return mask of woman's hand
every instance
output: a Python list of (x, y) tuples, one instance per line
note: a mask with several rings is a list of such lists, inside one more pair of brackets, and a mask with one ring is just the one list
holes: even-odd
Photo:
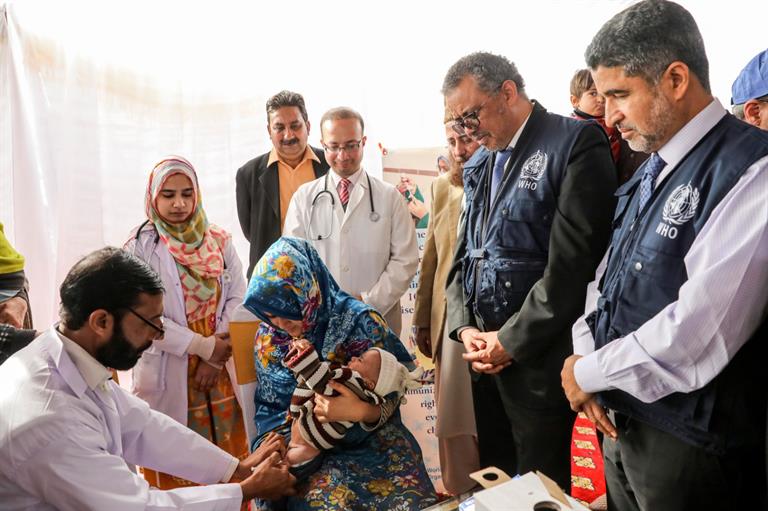
[(214, 335), (215, 342), (215, 346), (209, 362), (219, 365), (226, 363), (232, 354), (232, 350), (229, 332), (223, 332)]
[(221, 369), (212, 366), (201, 359), (195, 372), (193, 387), (197, 390), (203, 392), (210, 391), (216, 383)]
[(341, 395), (332, 397), (315, 394), (315, 401), (314, 412), (319, 421), (324, 423), (342, 421), (373, 423), (378, 422), (381, 414), (381, 410), (379, 406), (368, 403), (358, 398), (352, 391), (342, 384), (332, 381), (328, 384)]

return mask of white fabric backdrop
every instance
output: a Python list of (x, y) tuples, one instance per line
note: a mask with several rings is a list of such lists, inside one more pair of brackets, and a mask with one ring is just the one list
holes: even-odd
[[(531, 95), (553, 111), (569, 114), (568, 83), (574, 70), (583, 66), (583, 50), (602, 23), (631, 2), (602, 0), (513, 2), (365, 2), (349, 1), (274, 3), (159, 1), (52, 2), (0, 0), (0, 217), (12, 242), (26, 256), (35, 322), (41, 329), (56, 317), (58, 285), (70, 266), (82, 255), (106, 244), (121, 245), (130, 229), (142, 221), (145, 179), (155, 160), (168, 152), (187, 156), (198, 169), (208, 218), (233, 232), (241, 257), (248, 255), (237, 221), (234, 199), (234, 171), (248, 159), (269, 149), (264, 108), (266, 97), (286, 87), (305, 95), (313, 124), (327, 108), (347, 103), (363, 113), (369, 138), (365, 166), (375, 174), (380, 173), (378, 142), (390, 147), (423, 147), (443, 144), (441, 81), (448, 66), (463, 54), (482, 49), (506, 55), (518, 65)], [(765, 46), (764, 33), (725, 22), (763, 13), (764, 2), (741, 0), (725, 2), (682, 1), (695, 15), (708, 47), (714, 91), (727, 106), (731, 81), (745, 63)], [(479, 6), (494, 14), (489, 22), (470, 10)], [(319, 125), (310, 132), (310, 143), (319, 144)]]

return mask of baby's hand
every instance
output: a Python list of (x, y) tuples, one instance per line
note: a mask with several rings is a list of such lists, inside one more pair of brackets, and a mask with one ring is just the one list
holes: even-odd
[(289, 348), (283, 359), (283, 364), (289, 368), (294, 366), (304, 353), (313, 348), (312, 345), (307, 339), (295, 339), (289, 344)]
[(291, 343), (291, 348), (300, 351), (304, 351), (308, 349), (312, 346), (310, 342), (306, 339), (294, 339)]

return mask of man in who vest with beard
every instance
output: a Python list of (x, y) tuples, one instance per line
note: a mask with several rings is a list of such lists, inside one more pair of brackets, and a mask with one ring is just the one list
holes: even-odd
[(606, 97), (606, 122), (618, 128), (633, 150), (651, 153), (651, 157), (619, 191), (612, 242), (602, 271), (588, 294), (586, 314), (573, 325), (574, 355), (567, 360), (562, 371), (562, 383), (573, 410), (582, 410), (612, 437), (603, 442), (609, 509), (672, 511), (758, 508), (764, 494), (764, 450), (766, 386), (761, 378), (766, 352), (763, 324), (768, 296), (764, 288), (768, 277), (768, 134), (731, 117), (710, 91), (708, 62), (700, 32), (691, 14), (677, 4), (661, 0), (645, 0), (621, 12), (603, 26), (585, 52), (599, 93)]

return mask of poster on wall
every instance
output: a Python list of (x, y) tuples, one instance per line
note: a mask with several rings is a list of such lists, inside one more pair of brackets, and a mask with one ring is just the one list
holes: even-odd
[[(383, 149), (383, 180), (397, 187), (406, 202), (416, 229), (420, 263), (422, 257), (429, 223), (430, 193), (432, 181), (439, 175), (438, 159), (445, 152), (442, 147), (417, 149)], [(426, 467), (438, 492), (445, 492), (441, 479), (437, 439), (435, 435), (436, 415), (436, 401), (434, 397), (434, 385), (429, 382), (419, 388), (408, 391), (405, 404), (401, 406), (402, 419), (405, 424), (415, 436), (421, 447)], [(400, 337), (411, 353), (416, 355), (419, 365), (427, 371), (425, 380), (430, 381), (429, 376), (434, 374), (434, 367), (432, 361), (417, 350), (412, 320), (419, 277), (418, 270), (406, 293), (401, 299), (402, 325)]]

